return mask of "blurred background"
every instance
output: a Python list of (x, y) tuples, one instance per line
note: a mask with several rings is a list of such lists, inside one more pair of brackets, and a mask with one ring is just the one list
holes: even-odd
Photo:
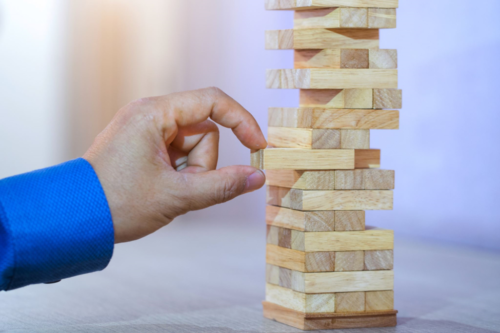
[[(264, 30), (291, 28), (293, 14), (289, 12), (265, 12), (263, 1), (218, 0), (4, 0), (0, 3), (0, 178), (56, 164), (82, 155), (120, 107), (137, 98), (211, 86), (219, 86), (254, 114), (263, 129), (267, 128), (267, 108), (271, 106), (298, 106), (298, 91), (265, 90), (265, 68), (292, 68), (292, 51), (264, 51)], [(398, 48), (400, 81), (404, 99), (400, 131), (372, 131), (372, 148), (382, 148), (382, 168), (396, 170), (395, 211), (368, 212), (368, 224), (395, 229), (397, 236), (434, 240), (500, 250), (500, 148), (500, 92), (500, 24), (498, 18), (500, 2), (495, 0), (477, 0), (472, 7), (468, 1), (444, 0), (402, 1), (398, 13), (398, 29), (381, 31), (381, 48)], [(235, 225), (258, 224), (264, 226), (265, 192), (261, 190), (223, 205), (179, 218), (187, 226), (193, 223), (219, 220), (233, 221)], [(238, 143), (229, 130), (222, 130), (220, 166), (249, 163), (249, 151)]]

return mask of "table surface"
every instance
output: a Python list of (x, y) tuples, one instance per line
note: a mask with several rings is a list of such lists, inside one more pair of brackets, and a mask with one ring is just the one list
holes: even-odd
[[(53, 285), (39, 285), (0, 294), (0, 332), (177, 332), (231, 333), (270, 332), (301, 332), (296, 329), (262, 318), (261, 302), (264, 298), (265, 272), (265, 226), (260, 224), (224, 223), (176, 221), (156, 234), (134, 243), (118, 245), (109, 267), (101, 272), (69, 279)], [(500, 332), (500, 254), (475, 249), (404, 239), (396, 235), (395, 268), (396, 307), (399, 311), (398, 327), (389, 328), (336, 330), (349, 333), (366, 332), (468, 332)]]

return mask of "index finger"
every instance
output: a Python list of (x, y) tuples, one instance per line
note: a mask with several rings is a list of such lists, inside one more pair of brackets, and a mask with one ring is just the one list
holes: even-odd
[(258, 123), (250, 113), (232, 98), (217, 88), (208, 88), (199, 90), (178, 93), (156, 98), (159, 107), (170, 116), (174, 118), (179, 127), (188, 126), (202, 122), (210, 118), (215, 122), (227, 128), (231, 128), (238, 139), (247, 147), (251, 149), (262, 149), (266, 147), (267, 143)]

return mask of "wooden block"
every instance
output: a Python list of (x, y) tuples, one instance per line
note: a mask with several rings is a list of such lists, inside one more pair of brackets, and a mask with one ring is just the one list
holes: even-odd
[(368, 8), (368, 28), (377, 29), (392, 28), (396, 28), (396, 9), (372, 8)]
[(266, 88), (269, 89), (281, 89), (281, 70), (267, 70), (266, 75)]
[(341, 68), (341, 49), (322, 49), (320, 50), (294, 50), (294, 68), (298, 69), (315, 68), (330, 68), (337, 69)]
[(346, 89), (344, 93), (344, 100), (345, 104), (344, 105), (346, 109), (354, 109), (373, 108), (373, 89)]
[(340, 8), (340, 28), (368, 28), (368, 8)]
[(365, 49), (342, 49), (340, 53), (340, 68), (363, 68), (365, 69), (369, 68), (369, 50)]
[[(370, 149), (370, 130), (349, 130), (343, 129), (340, 130), (341, 138), (341, 144), (339, 148), (346, 149)], [(322, 130), (325, 131), (334, 131), (332, 130)], [(321, 131), (319, 130), (312, 130), (315, 131)]]
[(379, 31), (376, 29), (299, 29), (293, 30), (266, 31), (266, 49), (270, 50), (289, 49), (371, 49), (379, 49)]
[[(291, 248), (295, 250), (301, 251), (305, 251), (305, 247), (304, 232), (295, 230), (291, 230)], [(307, 264), (307, 259), (306, 261), (306, 266)]]
[(335, 172), (335, 190), (391, 190), (395, 188), (395, 174), (393, 170), (362, 169), (356, 170), (343, 170)]
[(335, 231), (361, 231), (365, 230), (365, 211), (337, 211), (335, 215)]
[(279, 245), (279, 232), (280, 228), (279, 227), (267, 225), (267, 235), (266, 240), (267, 244)]
[[(397, 88), (398, 84), (397, 70), (393, 69), (311, 69), (285, 69), (281, 70), (281, 89), (342, 89), (340, 88), (353, 89), (386, 88)], [(275, 73), (267, 71), (267, 75), (271, 75), (275, 76)], [(346, 108), (353, 108), (351, 107), (346, 104)], [(267, 83), (272, 79), (268, 78)]]
[(311, 253), (305, 253), (305, 272), (330, 272), (335, 271), (335, 252), (313, 252)]
[(335, 312), (335, 294), (319, 294), (313, 295), (301, 293), (295, 291), (270, 284), (266, 284), (266, 301), (279, 305), (284, 306), (297, 311), (311, 313), (330, 313)]
[(344, 98), (344, 89), (324, 90), (310, 90), (304, 89), (300, 91), (300, 103), (301, 107), (320, 108), (336, 108), (343, 109), (345, 105)]
[(380, 49), (376, 50), (374, 49), (369, 50), (369, 68), (376, 69), (398, 69), (397, 54), (397, 50), (384, 49)]
[(392, 310), (394, 307), (394, 293), (391, 289), (390, 291), (384, 291), (366, 292), (366, 311), (383, 311)]
[(337, 313), (344, 313), (361, 312), (365, 312), (365, 292), (353, 292), (349, 293), (335, 293), (335, 308)]
[(377, 149), (364, 149), (366, 150), (357, 149), (355, 152), (355, 169), (379, 168), (380, 168), (381, 151)]
[(302, 330), (324, 330), (339, 329), (362, 328), (387, 327), (393, 327), (397, 325), (397, 311), (384, 311), (356, 313), (339, 313), (309, 314), (296, 311), (273, 303), (264, 301), (263, 304), (265, 318), (271, 319)]
[(310, 211), (319, 211), (336, 210), (343, 211), (364, 210), (391, 210), (393, 207), (393, 192), (386, 190), (353, 190), (345, 191), (305, 190), (291, 189), (272, 186), (267, 186), (267, 204), (299, 210)]
[[(311, 149), (312, 147), (313, 133), (312, 135), (313, 130), (311, 129), (294, 128), (280, 127), (268, 127), (268, 146), (272, 148), (296, 148)], [(338, 145), (330, 148), (340, 148), (340, 134), (339, 136), (339, 141)]]
[(323, 28), (340, 28), (340, 8), (329, 8), (312, 10), (296, 11), (294, 17), (294, 29), (300, 29)]
[(335, 231), (335, 211), (304, 212), (281, 207), (267, 205), (266, 210), (266, 223), (269, 225), (302, 231)]
[(292, 289), (292, 270), (285, 268), (279, 267), (279, 283), (278, 285), (284, 288)]
[(278, 239), (278, 243), (277, 245), (281, 247), (291, 249), (292, 247), (292, 231), (291, 229), (279, 228)]
[(270, 283), (271, 284), (279, 285), (280, 279), (280, 268), (281, 267), (268, 264), (266, 264), (266, 282)]
[(364, 268), (364, 251), (345, 251), (343, 252), (336, 252), (335, 263), (335, 272), (358, 271), (362, 271)]
[(358, 292), (363, 291), (380, 291), (393, 290), (394, 286), (394, 275), (393, 271), (362, 271), (358, 272), (334, 272), (312, 273), (304, 273), (304, 287), (305, 293), (309, 293), (313, 294), (318, 293)]
[[(356, 164), (364, 167), (367, 163), (367, 152), (355, 153), (355, 150), (343, 149), (316, 149), (312, 150), (302, 149), (289, 149), (273, 148), (263, 150), (263, 167), (265, 170), (278, 169), (305, 170), (316, 170), (349, 169), (353, 169)], [(360, 161), (355, 161), (356, 153)], [(372, 159), (369, 160), (373, 163)]]
[(397, 89), (373, 89), (373, 108), (380, 109), (384, 108), (388, 108), (401, 109), (402, 107), (402, 91)]
[(392, 270), (393, 268), (394, 257), (393, 256), (393, 250), (379, 250), (377, 251), (365, 251), (364, 262), (364, 270)]
[(335, 171), (309, 171), (287, 170), (268, 170), (266, 173), (266, 184), (268, 185), (288, 188), (303, 189), (334, 190), (335, 188)]
[(266, 263), (272, 265), (290, 269), (293, 270), (303, 272), (305, 271), (305, 253), (301, 251), (294, 250), (285, 248), (270, 244), (267, 244), (266, 251)]
[(398, 8), (398, 0), (266, 0), (266, 9), (271, 10), (304, 10), (333, 7), (359, 7), (364, 8), (368, 7), (385, 8)]
[(374, 110), (352, 109), (324, 109), (302, 108), (270, 108), (268, 120), (269, 127), (306, 128), (329, 129), (399, 129), (399, 111), (393, 110)]
[(258, 150), (256, 151), (251, 151), (251, 166), (255, 167), (256, 168), (261, 169), (264, 167), (263, 162), (263, 150)]
[[(369, 229), (364, 231), (327, 232), (309, 232), (304, 234), (305, 242), (305, 246), (304, 247), (306, 252), (325, 252), (336, 251), (334, 252), (349, 251), (392, 250), (394, 247), (394, 234), (392, 230), (378, 229)], [(361, 260), (361, 265), (362, 267), (363, 260)]]

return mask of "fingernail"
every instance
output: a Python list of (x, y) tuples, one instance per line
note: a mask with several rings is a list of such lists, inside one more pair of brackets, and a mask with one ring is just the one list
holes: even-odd
[(246, 178), (246, 184), (244, 193), (248, 193), (256, 190), (260, 188), (264, 185), (265, 181), (265, 177), (264, 173), (260, 170), (258, 170)]

